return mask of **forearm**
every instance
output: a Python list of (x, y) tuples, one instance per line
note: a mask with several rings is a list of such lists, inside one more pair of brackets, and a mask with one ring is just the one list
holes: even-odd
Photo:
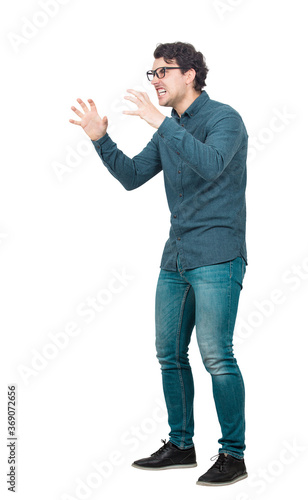
[(126, 190), (132, 190), (137, 188), (146, 182), (161, 170), (160, 162), (158, 158), (155, 144), (153, 140), (147, 145), (141, 153), (133, 158), (130, 158), (121, 151), (107, 133), (97, 141), (92, 141), (95, 148), (103, 163), (111, 174), (121, 183)]

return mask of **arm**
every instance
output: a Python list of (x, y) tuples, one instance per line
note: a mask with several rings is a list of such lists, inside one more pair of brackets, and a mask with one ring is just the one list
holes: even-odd
[(162, 170), (155, 134), (151, 140), (142, 151), (131, 159), (123, 153), (111, 139), (109, 135), (105, 134), (101, 139), (92, 142), (97, 152), (101, 158), (104, 164), (112, 175), (123, 185), (126, 190), (132, 190), (138, 188), (157, 174)]
[(235, 111), (232, 115), (229, 111), (228, 115), (223, 116), (214, 123), (206, 137), (205, 142), (201, 142), (179, 125), (171, 118), (166, 118), (158, 129), (158, 133), (162, 139), (173, 152), (177, 155), (191, 168), (203, 178), (208, 181), (214, 180), (220, 176), (238, 150), (246, 144), (247, 134), (245, 127), (240, 116)]
[(125, 97), (137, 105), (137, 111), (123, 111), (126, 114), (139, 116), (144, 119), (152, 126), (158, 129), (157, 133), (171, 150), (177, 155), (191, 168), (203, 178), (208, 181), (214, 180), (219, 177), (235, 155), (242, 147), (246, 146), (247, 138), (247, 133), (240, 115), (234, 110), (228, 106), (224, 107), (223, 111), (216, 115), (211, 120), (210, 129), (204, 142), (197, 139), (182, 127), (173, 119), (162, 115), (152, 104), (146, 93), (127, 90), (135, 97)]
[(155, 134), (152, 139), (139, 155), (137, 155), (132, 159), (124, 154), (111, 139), (107, 133), (108, 121), (105, 115), (102, 120), (98, 114), (95, 104), (91, 98), (88, 101), (90, 105), (90, 111), (81, 99), (76, 99), (82, 108), (84, 113), (81, 112), (73, 106), (70, 108), (82, 119), (78, 121), (70, 119), (71, 123), (81, 126), (90, 138), (98, 154), (109, 171), (127, 190), (131, 190), (140, 186), (150, 179), (162, 170)]

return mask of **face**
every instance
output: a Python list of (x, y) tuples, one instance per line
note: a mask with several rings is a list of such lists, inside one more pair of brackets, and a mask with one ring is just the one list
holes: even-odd
[[(187, 81), (187, 73), (183, 74), (180, 69), (172, 69), (170, 70), (166, 69), (165, 75), (166, 76), (160, 79), (155, 75), (151, 83), (155, 88), (158, 98), (159, 103), (161, 106), (172, 107), (176, 108), (176, 106), (186, 95), (188, 88)], [(168, 63), (162, 57), (154, 60), (152, 70), (155, 70), (160, 67), (175, 67), (179, 66), (175, 59)]]

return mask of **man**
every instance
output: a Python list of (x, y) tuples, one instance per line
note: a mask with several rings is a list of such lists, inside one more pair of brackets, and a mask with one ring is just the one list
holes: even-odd
[(108, 170), (128, 190), (136, 189), (163, 170), (167, 198), (171, 214), (170, 236), (164, 248), (156, 294), (155, 312), (157, 356), (161, 366), (164, 393), (170, 428), (169, 441), (149, 457), (135, 461), (132, 465), (141, 469), (154, 470), (195, 467), (197, 463), (193, 441), (194, 429), (193, 405), (194, 391), (193, 379), (188, 357), (188, 348), (194, 325), (200, 351), (205, 368), (211, 374), (214, 399), (222, 434), (217, 461), (198, 481), (198, 485), (228, 485), (247, 477), (244, 459), (245, 442), (244, 385), (241, 373), (233, 354), (232, 341), (240, 293), (247, 263), (245, 235), (246, 217), (245, 193), (246, 181), (247, 133), (240, 115), (230, 106), (211, 100), (203, 89), (208, 70), (204, 57), (190, 44), (177, 42), (158, 45), (154, 52), (154, 63), (147, 75), (157, 94), (159, 106), (172, 107), (171, 117), (167, 117), (154, 106), (146, 93), (129, 89), (126, 99), (136, 104), (137, 109), (123, 113), (140, 117), (157, 130), (143, 151), (131, 159), (120, 151), (107, 133), (108, 117), (99, 118), (94, 101), (89, 98), (90, 110), (81, 99), (77, 99), (83, 111), (71, 108), (82, 120), (69, 122), (82, 126)]

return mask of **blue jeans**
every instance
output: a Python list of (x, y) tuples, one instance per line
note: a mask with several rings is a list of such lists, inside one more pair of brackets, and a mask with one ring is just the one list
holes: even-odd
[(224, 263), (201, 267), (183, 272), (179, 258), (177, 258), (177, 272), (161, 270), (157, 284), (155, 308), (156, 340), (157, 357), (161, 366), (164, 393), (168, 414), (168, 422), (171, 430), (169, 436), (170, 441), (181, 449), (187, 449), (193, 446), (194, 424), (193, 408), (194, 390), (193, 378), (188, 356), (188, 348), (194, 326), (196, 326), (197, 341), (205, 368), (211, 375), (214, 400), (222, 435), (218, 442), (220, 444), (219, 453), (224, 452), (238, 458), (243, 458), (245, 447), (245, 416), (244, 412), (245, 392), (243, 379), (233, 352), (233, 332), (237, 313), (239, 297), (246, 268), (245, 262), (240, 256), (235, 259)]

